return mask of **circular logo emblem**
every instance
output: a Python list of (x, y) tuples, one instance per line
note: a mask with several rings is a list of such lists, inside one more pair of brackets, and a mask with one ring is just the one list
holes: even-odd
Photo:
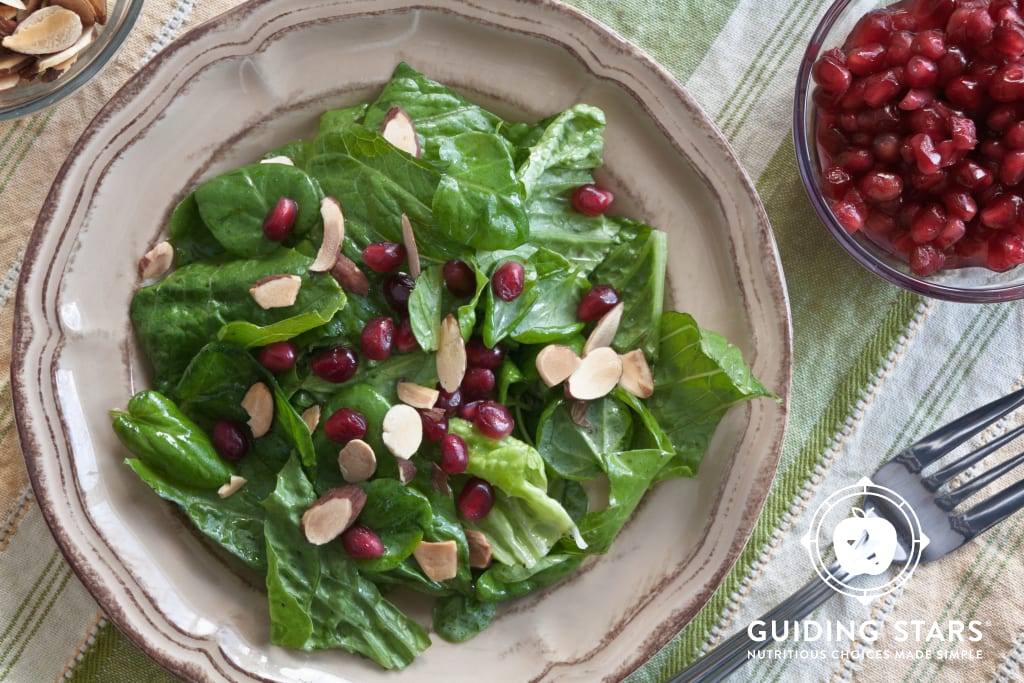
[[(919, 564), (922, 552), (928, 541), (915, 512), (906, 500), (895, 491), (875, 484), (867, 477), (854, 484), (841, 489), (830, 495), (813, 514), (810, 531), (801, 539), (820, 579), (837, 591), (855, 598), (864, 604), (904, 584)], [(909, 536), (908, 547), (900, 547), (897, 525)], [(837, 562), (831, 566), (824, 557), (830, 547), (834, 550)], [(898, 516), (892, 520), (874, 513), (879, 507), (889, 511), (890, 517)], [(896, 561), (902, 565), (894, 577), (887, 571)]]

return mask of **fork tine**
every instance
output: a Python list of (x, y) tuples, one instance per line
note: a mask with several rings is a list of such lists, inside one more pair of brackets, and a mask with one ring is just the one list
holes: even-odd
[(988, 426), (1024, 404), (1024, 389), (1020, 389), (972, 411), (925, 436), (894, 457), (912, 472), (917, 472), (948, 453)]
[(945, 494), (934, 497), (938, 506), (946, 511), (950, 511), (975, 493), (1024, 462), (1024, 451), (1013, 458), (1003, 462), (961, 486)]
[(991, 497), (981, 502), (963, 514), (953, 517), (950, 521), (953, 529), (964, 535), (964, 541), (969, 540), (1021, 509), (1024, 505), (1024, 478)]
[(1024, 424), (1002, 435), (936, 472), (932, 475), (925, 477), (922, 481), (929, 490), (934, 491), (954, 477), (962, 473), (992, 453), (1024, 434)]

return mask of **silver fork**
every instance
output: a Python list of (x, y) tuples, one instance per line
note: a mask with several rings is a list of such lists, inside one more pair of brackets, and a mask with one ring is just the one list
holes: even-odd
[[(973, 411), (930, 433), (893, 457), (871, 477), (872, 484), (897, 492), (916, 513), (922, 531), (929, 541), (922, 550), (911, 548), (911, 534), (904, 515), (884, 503), (865, 500), (865, 510), (887, 519), (898, 531), (898, 547), (894, 563), (906, 563), (915, 553), (920, 562), (934, 561), (955, 550), (1024, 506), (1024, 479), (958, 513), (954, 510), (972, 495), (1024, 462), (1024, 451), (959, 485), (951, 488), (950, 483), (986, 457), (1024, 434), (1024, 425), (1010, 431), (940, 468), (938, 461), (975, 435), (1024, 404), (1024, 388)], [(720, 681), (741, 667), (751, 654), (775, 643), (771, 638), (753, 640), (744, 628), (672, 679), (671, 683)], [(760, 619), (764, 623), (792, 621), (804, 618), (836, 592), (832, 586), (817, 577)], [(827, 571), (835, 581), (843, 582), (854, 577), (835, 562)], [(933, 465), (939, 468), (927, 475), (922, 471)]]

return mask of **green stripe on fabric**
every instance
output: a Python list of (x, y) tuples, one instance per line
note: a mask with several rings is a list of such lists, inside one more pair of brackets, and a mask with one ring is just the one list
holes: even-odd
[[(59, 570), (61, 555), (55, 551), (41, 572), (30, 590), (26, 593), (24, 598), (13, 615), (6, 619), (7, 623), (5, 628), (0, 634), (0, 653), (9, 651), (10, 647), (9, 641), (15, 629), (20, 627), (22, 617), (34, 607), (38, 594), (44, 591), (45, 586), (49, 585), (48, 577), (53, 572)], [(2, 655), (0, 655), (0, 664), (3, 660)]]
[(92, 645), (85, 650), (80, 661), (75, 664), (65, 677), (66, 683), (88, 683), (107, 682), (114, 683), (143, 681), (147, 683), (178, 683), (178, 679), (155, 663), (139, 650), (109, 622), (98, 630)]
[(9, 650), (0, 658), (0, 662), (10, 657), (0, 675), (0, 681), (6, 680), (23, 653), (30, 643), (39, 632), (42, 625), (53, 609), (68, 583), (72, 578), (73, 574), (67, 565), (62, 565), (62, 570), (58, 573), (56, 585), (49, 594), (48, 600), (32, 614), (31, 626), (29, 630), (20, 632), (16, 641), (17, 646), (16, 650)]

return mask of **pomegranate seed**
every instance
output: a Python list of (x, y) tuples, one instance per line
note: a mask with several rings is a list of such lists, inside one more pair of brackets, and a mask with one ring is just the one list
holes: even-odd
[(897, 223), (896, 218), (889, 214), (877, 210), (871, 209), (864, 223), (863, 229), (872, 234), (880, 236), (888, 235), (896, 229)]
[(473, 477), (466, 482), (459, 495), (457, 502), (458, 509), (464, 518), (471, 521), (478, 521), (486, 517), (494, 505), (494, 492), (492, 486), (483, 479)]
[(358, 368), (358, 358), (355, 352), (349, 347), (333, 347), (314, 356), (311, 361), (311, 368), (314, 374), (331, 382), (340, 383), (349, 380), (356, 372)]
[(1016, 121), (1005, 130), (1001, 141), (1008, 147), (1015, 150), (1024, 149), (1024, 121)]
[(853, 202), (844, 200), (831, 204), (831, 209), (836, 219), (840, 224), (848, 233), (852, 234), (858, 231), (863, 226), (866, 214), (862, 207)]
[(983, 100), (984, 90), (978, 80), (968, 75), (963, 75), (950, 79), (946, 86), (945, 94), (951, 103), (958, 108), (972, 110), (980, 108)]
[(496, 382), (494, 373), (491, 369), (479, 367), (470, 367), (466, 372), (460, 387), (461, 392), (463, 396), (470, 400), (481, 399), (490, 394), (494, 389)]
[(611, 192), (594, 184), (585, 184), (576, 188), (571, 195), (571, 204), (576, 211), (587, 216), (595, 217), (604, 213), (615, 198)]
[(933, 273), (942, 268), (945, 261), (945, 257), (942, 251), (931, 244), (920, 244), (912, 248), (909, 258), (909, 264), (911, 269), (916, 275), (924, 277)]
[(1024, 262), (1024, 242), (1019, 236), (1009, 233), (998, 233), (989, 240), (986, 264), (989, 269), (1000, 272), (1010, 269)]
[(374, 559), (382, 557), (385, 552), (385, 547), (378, 535), (365, 525), (357, 523), (347, 529), (341, 536), (341, 543), (347, 554), (354, 559)]
[(296, 347), (291, 341), (287, 341), (274, 342), (260, 348), (258, 352), (258, 362), (271, 372), (276, 373), (284, 372), (292, 368), (296, 363), (298, 352)]
[(371, 269), (379, 273), (385, 273), (397, 269), (406, 259), (407, 255), (405, 247), (401, 244), (387, 241), (370, 244), (362, 250), (362, 260)]
[(946, 42), (943, 32), (933, 29), (929, 29), (920, 32), (914, 37), (911, 48), (916, 56), (921, 56), (930, 60), (936, 60), (942, 57), (946, 52)]
[(999, 102), (1013, 102), (1019, 100), (1024, 91), (1024, 67), (1018, 64), (1009, 64), (998, 69), (988, 87), (988, 92), (992, 99)]
[(873, 43), (888, 43), (893, 30), (891, 13), (883, 9), (873, 11), (866, 14), (859, 20), (847, 38), (846, 45), (852, 47)]
[[(577, 308), (577, 318), (584, 322), (592, 322), (598, 320), (622, 300), (617, 291), (609, 285), (595, 285), (583, 296)], [(840, 189), (840, 185), (844, 185), (848, 188), (851, 182), (849, 174), (837, 168), (833, 179), (837, 181), (831, 191), (836, 192)]]
[(942, 230), (932, 243), (940, 250), (945, 250), (960, 240), (966, 232), (966, 225), (962, 219), (956, 218), (949, 218)]
[(440, 465), (441, 469), (447, 474), (460, 474), (466, 471), (469, 460), (469, 453), (467, 445), (463, 438), (456, 434), (447, 434), (441, 439), (440, 446), (441, 454)]
[(897, 66), (904, 65), (912, 55), (912, 45), (914, 35), (909, 31), (905, 30), (901, 30), (894, 33), (890, 42), (888, 43), (886, 52), (887, 62), (889, 66)]
[(998, 52), (1011, 59), (1019, 59), (1024, 52), (1024, 29), (1018, 24), (1012, 23), (1008, 21), (1000, 21), (994, 28), (992, 39), (992, 44)]
[(479, 336), (473, 336), (466, 344), (467, 363), (470, 368), (484, 368), (492, 370), (496, 370), (501, 367), (505, 356), (504, 348), (499, 344), (492, 347), (488, 347)]
[(865, 77), (864, 101), (868, 106), (876, 108), (881, 106), (895, 97), (902, 90), (902, 83), (894, 68), (889, 70)]
[(903, 190), (903, 182), (898, 174), (887, 171), (871, 171), (862, 177), (858, 185), (861, 192), (866, 201), (876, 203), (890, 201), (899, 197)]
[(525, 284), (525, 268), (521, 262), (510, 260), (502, 263), (495, 271), (491, 279), (491, 285), (495, 296), (504, 301), (511, 302), (522, 294)]
[(383, 283), (385, 298), (391, 308), (401, 313), (407, 313), (408, 309), (408, 301), (415, 285), (414, 280), (408, 275), (404, 273), (397, 273), (389, 276)]
[(935, 203), (924, 208), (914, 219), (911, 225), (910, 234), (915, 243), (922, 244), (930, 242), (936, 238), (945, 226), (946, 222), (946, 215), (944, 209)]
[(479, 400), (473, 401), (465, 402), (458, 406), (457, 411), (458, 416), (469, 421), (475, 421), (480, 405), (485, 401)]
[[(857, 76), (863, 76), (877, 71), (886, 65), (886, 50), (883, 44), (877, 43), (856, 47), (848, 53), (846, 67), (851, 73)], [(843, 86), (842, 90), (847, 89)], [(817, 83), (817, 74), (815, 78)], [(823, 88), (827, 87), (821, 84)]]
[(372, 360), (379, 361), (387, 359), (391, 354), (395, 333), (395, 323), (390, 317), (378, 317), (370, 319), (363, 327), (360, 337), (360, 345), (363, 355)]
[(981, 223), (988, 227), (999, 230), (1011, 227), (1017, 223), (1021, 214), (1021, 206), (1024, 201), (1021, 197), (1015, 194), (1002, 194), (995, 197), (981, 209), (979, 216)]
[[(900, 154), (899, 150), (901, 142), (900, 138), (896, 135), (891, 133), (884, 133), (877, 136), (874, 140), (872, 146), (872, 151), (873, 155), (878, 162), (885, 164), (894, 164), (898, 162), (900, 158)], [(843, 188), (843, 193), (849, 187)]]
[(239, 423), (232, 420), (221, 419), (214, 423), (211, 433), (211, 441), (214, 448), (220, 456), (229, 461), (235, 462), (240, 460), (247, 454), (249, 445), (244, 429)]
[(461, 298), (470, 298), (476, 291), (476, 277), (472, 268), (462, 260), (454, 259), (446, 262), (442, 270), (443, 277), (447, 287), (454, 296)]
[(920, 109), (934, 102), (935, 98), (935, 93), (928, 89), (910, 89), (904, 96), (897, 105), (900, 110), (907, 111), (912, 111)]
[(942, 195), (942, 200), (948, 214), (963, 221), (970, 221), (977, 213), (978, 207), (973, 197), (968, 192), (957, 190), (947, 192)]
[(870, 151), (864, 148), (850, 148), (840, 154), (837, 160), (841, 167), (853, 175), (859, 175), (871, 169), (874, 165), (875, 161)]
[(437, 408), (428, 410), (421, 410), (420, 414), (424, 438), (432, 442), (439, 442), (448, 432), (449, 425), (447, 417), (443, 410)]
[(1009, 151), (1004, 154), (1000, 164), (998, 177), (1001, 183), (1005, 185), (1015, 185), (1024, 180), (1024, 151)]
[(452, 393), (445, 390), (438, 383), (437, 388), (439, 395), (434, 407), (443, 410), (450, 416), (455, 414), (462, 404), (462, 397), (461, 392), (457, 387)]
[(978, 142), (976, 127), (972, 119), (956, 116), (951, 116), (949, 120), (949, 125), (954, 147), (958, 150), (967, 151), (975, 148)]
[(950, 46), (945, 54), (937, 62), (938, 73), (937, 74), (937, 83), (941, 85), (948, 83), (951, 79), (964, 74), (968, 66), (968, 61), (963, 52), (958, 46)]
[(511, 434), (515, 426), (515, 422), (510, 412), (506, 406), (491, 400), (484, 400), (479, 403), (473, 418), (474, 423), (479, 431), (491, 439), (499, 440)]
[(914, 153), (914, 159), (917, 167), (920, 172), (927, 175), (935, 173), (939, 168), (941, 157), (935, 149), (933, 142), (930, 136), (924, 133), (918, 133), (910, 138), (909, 142)]
[(905, 69), (905, 73), (904, 78), (906, 85), (912, 88), (927, 88), (935, 84), (938, 79), (938, 68), (935, 62), (927, 58), (920, 55), (915, 55), (908, 60)]
[(363, 414), (351, 408), (343, 407), (331, 414), (324, 423), (323, 428), (326, 436), (333, 442), (344, 444), (354, 439), (361, 439), (366, 436), (368, 429), (368, 422)]
[(284, 240), (290, 235), (298, 213), (298, 204), (295, 200), (283, 197), (278, 200), (265, 217), (262, 228), (265, 236), (272, 241), (280, 242)]
[(404, 317), (399, 323), (394, 334), (394, 349), (400, 354), (408, 353), (420, 348), (419, 344), (411, 327), (411, 323), (409, 317)]
[(957, 183), (966, 188), (972, 190), (981, 190), (990, 186), (995, 182), (995, 177), (991, 172), (974, 161), (970, 160), (963, 160), (956, 165), (953, 170), (954, 176)]

